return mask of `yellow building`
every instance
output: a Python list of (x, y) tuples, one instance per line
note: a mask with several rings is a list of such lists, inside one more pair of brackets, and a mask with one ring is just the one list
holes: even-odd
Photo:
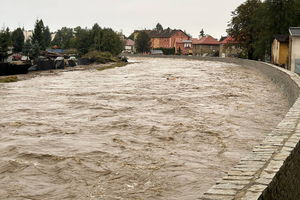
[(281, 66), (285, 68), (287, 68), (289, 59), (289, 36), (287, 35), (276, 35), (272, 44), (272, 63), (276, 65)]

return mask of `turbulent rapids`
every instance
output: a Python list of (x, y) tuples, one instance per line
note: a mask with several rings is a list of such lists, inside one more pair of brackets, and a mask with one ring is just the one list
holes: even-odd
[(49, 199), (154, 200), (196, 200), (256, 145), (277, 125), (288, 109), (288, 102), (277, 87), (269, 80), (255, 71), (238, 65), (216, 62), (176, 59), (134, 58), (131, 63), (125, 67), (99, 71), (93, 69), (82, 71), (62, 72), (54, 76), (41, 76), (14, 83), (0, 84), (0, 199), (20, 200), (25, 199)]

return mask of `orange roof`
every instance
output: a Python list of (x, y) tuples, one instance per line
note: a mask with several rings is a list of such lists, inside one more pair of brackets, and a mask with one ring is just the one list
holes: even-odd
[(218, 40), (217, 40), (211, 36), (205, 36), (199, 39), (193, 39), (192, 45), (193, 44), (198, 45), (196, 44), (203, 45), (218, 45), (220, 44)]
[(228, 37), (224, 39), (224, 40), (219, 43), (222, 44), (228, 44), (239, 43), (236, 41), (235, 40), (233, 37), (229, 36)]

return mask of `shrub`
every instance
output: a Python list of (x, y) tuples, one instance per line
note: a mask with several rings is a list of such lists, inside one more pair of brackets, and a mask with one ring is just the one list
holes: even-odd
[(156, 48), (153, 50), (162, 50), (164, 55), (174, 55), (175, 53), (175, 48)]
[(113, 57), (111, 53), (109, 52), (92, 51), (91, 51), (81, 57), (84, 58), (88, 59), (92, 62), (102, 63), (115, 62), (117, 61), (117, 58)]

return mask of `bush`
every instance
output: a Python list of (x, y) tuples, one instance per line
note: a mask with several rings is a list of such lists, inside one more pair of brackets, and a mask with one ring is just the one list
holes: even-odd
[(113, 57), (113, 55), (109, 52), (92, 51), (91, 51), (81, 57), (87, 59), (88, 59), (92, 62), (103, 63), (114, 62), (118, 61), (117, 58)]
[(71, 55), (78, 55), (79, 53), (79, 51), (78, 50), (74, 48), (71, 48), (66, 50), (66, 54)]
[(175, 53), (175, 48), (156, 48), (153, 50), (162, 50), (164, 55), (174, 55)]

